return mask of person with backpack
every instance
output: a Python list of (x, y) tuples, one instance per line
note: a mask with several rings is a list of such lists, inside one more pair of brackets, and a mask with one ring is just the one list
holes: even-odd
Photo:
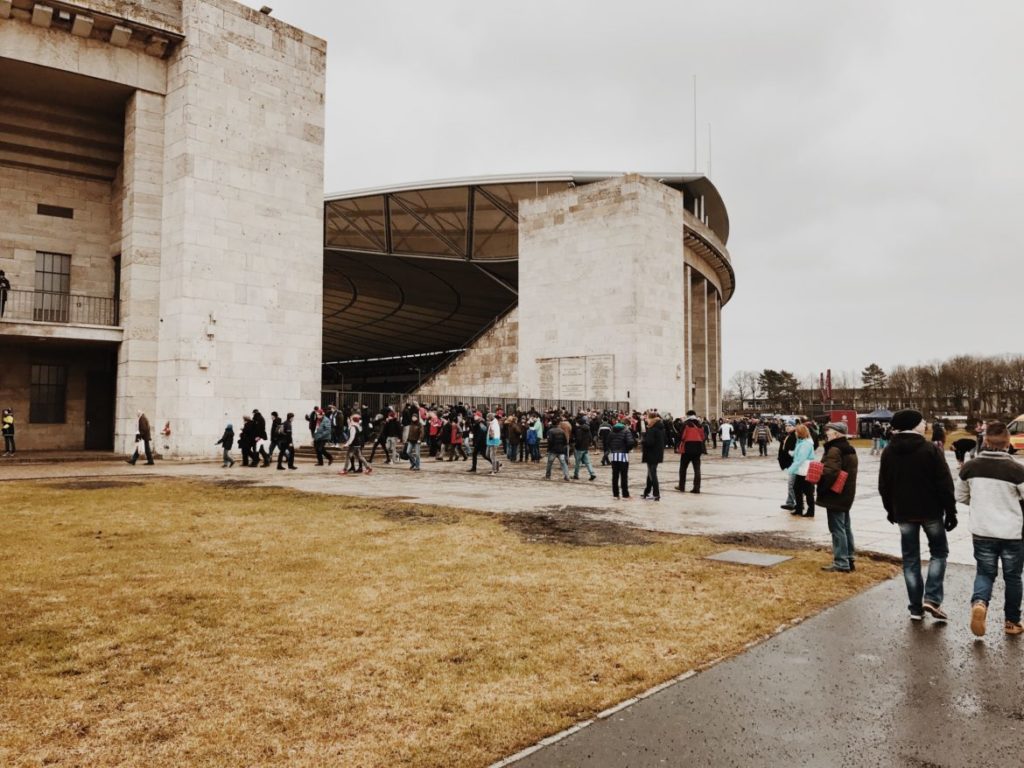
[(955, 493), (957, 501), (970, 505), (970, 521), (976, 566), (976, 573), (971, 603), (971, 629), (974, 635), (983, 637), (994, 583), (1001, 563), (1005, 588), (1004, 595), (1004, 633), (1009, 636), (1021, 635), (1024, 631), (1021, 621), (1022, 587), (1022, 571), (1024, 563), (1024, 467), (1006, 453), (1010, 446), (1009, 433), (1002, 422), (990, 422), (985, 429), (985, 442), (979, 455), (966, 463), (960, 471)]
[(768, 452), (767, 448), (772, 439), (771, 431), (764, 419), (761, 419), (753, 431), (752, 436), (758, 447), (759, 456), (767, 457)]
[(3, 456), (14, 456), (16, 451), (15, 438), (15, 419), (13, 413), (13, 409), (8, 408), (3, 410), (2, 415), (2, 432), (4, 439), (5, 451)]
[(688, 470), (692, 464), (694, 476), (691, 492), (698, 495), (701, 491), (701, 457), (706, 451), (706, 433), (700, 420), (695, 411), (691, 410), (687, 412), (682, 428), (679, 446), (677, 450), (680, 454), (679, 475), (679, 483), (675, 489), (681, 492), (685, 492), (686, 478)]
[(278, 442), (278, 457), (277, 470), (283, 470), (282, 462), (287, 456), (288, 469), (295, 470), (294, 459), (293, 426), (294, 413), (289, 412), (280, 427)]

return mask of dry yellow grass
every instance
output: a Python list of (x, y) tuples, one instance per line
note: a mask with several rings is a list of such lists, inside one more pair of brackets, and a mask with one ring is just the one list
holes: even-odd
[(855, 576), (822, 574), (823, 552), (792, 552), (797, 558), (770, 571), (718, 564), (700, 558), (723, 547), (702, 538), (649, 535), (591, 526), (583, 539), (603, 546), (575, 546), (557, 540), (566, 534), (539, 520), (514, 530), (507, 519), (454, 510), (254, 488), (159, 480), (127, 487), (75, 489), (56, 483), (2, 483), (0, 492), (0, 765), (115, 766), (481, 766), (694, 666), (731, 653), (794, 617), (810, 614), (894, 573), (892, 565), (862, 560)]

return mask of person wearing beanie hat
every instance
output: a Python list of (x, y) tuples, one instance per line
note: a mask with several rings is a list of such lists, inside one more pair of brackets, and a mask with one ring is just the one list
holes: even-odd
[(896, 412), (891, 419), (891, 427), (894, 432), (909, 432), (915, 430), (924, 420), (922, 413), (913, 409), (905, 409)]
[[(825, 432), (826, 441), (822, 461), (824, 467), (817, 489), (817, 505), (826, 509), (829, 530), (832, 536), (833, 554), (833, 563), (822, 569), (831, 572), (849, 572), (855, 570), (854, 557), (854, 540), (850, 516), (850, 511), (855, 497), (858, 468), (858, 457), (856, 451), (847, 441), (846, 424), (833, 422), (826, 425)], [(845, 473), (845, 481), (839, 491), (834, 489), (842, 473)]]
[[(900, 527), (903, 570), (909, 601), (908, 608), (911, 620), (920, 621), (926, 613), (943, 623), (949, 618), (942, 609), (944, 573), (949, 550), (946, 534), (957, 526), (957, 513), (952, 478), (943, 452), (924, 437), (926, 425), (921, 412), (907, 409), (895, 413), (891, 421), (894, 432), (890, 444), (882, 451), (878, 485), (880, 494), (889, 522)], [(930, 555), (927, 577), (922, 581), (920, 537), (922, 529), (927, 537)]]

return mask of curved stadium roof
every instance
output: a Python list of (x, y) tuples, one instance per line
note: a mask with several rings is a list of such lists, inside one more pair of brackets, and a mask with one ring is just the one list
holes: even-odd
[[(352, 361), (432, 353), (440, 360), (443, 352), (459, 349), (517, 303), (518, 271), (518, 201), (624, 175), (620, 173), (586, 173), (568, 172), (467, 178), (358, 190), (325, 197), (324, 325), (323, 356), (324, 361)], [(681, 191), (688, 208), (694, 198), (703, 197), (710, 235), (704, 238), (705, 246), (714, 251), (728, 242), (729, 226), (726, 208), (715, 186), (703, 174), (644, 174)], [(727, 298), (732, 289), (731, 268), (727, 263)], [(382, 371), (396, 366), (377, 364)], [(427, 372), (429, 361), (420, 367)]]

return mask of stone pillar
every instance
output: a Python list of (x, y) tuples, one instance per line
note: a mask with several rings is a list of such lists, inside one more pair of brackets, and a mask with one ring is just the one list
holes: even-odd
[(161, 252), (163, 175), (164, 96), (137, 90), (129, 100), (126, 112), (121, 195), (113, 204), (120, 207), (121, 252), (120, 321), (125, 331), (118, 355), (116, 395), (115, 449), (125, 453), (134, 442), (137, 425), (137, 411), (147, 413), (154, 432), (158, 430), (156, 407)]
[(694, 408), (693, 361), (692, 312), (693, 298), (692, 269), (688, 264), (685, 268), (684, 293), (684, 311), (683, 316), (686, 327), (685, 333), (686, 337), (686, 344), (684, 356), (684, 381), (685, 385), (684, 412)]
[(709, 395), (708, 404), (709, 416), (719, 417), (721, 413), (721, 396), (720, 335), (719, 321), (720, 315), (719, 294), (714, 285), (709, 280), (707, 284), (708, 298), (707, 312), (708, 318), (708, 335), (709, 339), (708, 348), (709, 361), (708, 368)]
[(707, 388), (708, 368), (707, 337), (707, 291), (705, 278), (698, 273), (693, 273), (691, 284), (692, 310), (690, 316), (690, 324), (692, 367), (692, 381), (695, 388), (694, 398), (691, 407), (702, 417), (708, 416), (708, 392)]

